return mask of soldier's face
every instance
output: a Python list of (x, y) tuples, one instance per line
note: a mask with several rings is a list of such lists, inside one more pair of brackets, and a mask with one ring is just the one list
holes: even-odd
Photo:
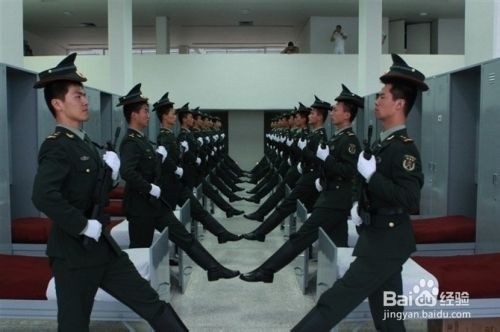
[(331, 121), (333, 125), (338, 126), (345, 125), (347, 121), (349, 123), (350, 113), (346, 111), (346, 108), (344, 103), (340, 101), (336, 103), (336, 104), (332, 109), (330, 116), (331, 116)]
[(395, 117), (398, 113), (402, 111), (402, 107), (404, 106), (404, 100), (400, 99), (395, 100), (391, 92), (392, 84), (385, 84), (381, 91), (379, 93), (376, 99), (375, 104), (375, 117), (379, 120), (384, 121)]
[(193, 118), (192, 114), (189, 113), (186, 117), (185, 119), (185, 123), (187, 127), (192, 127), (193, 125)]
[(317, 125), (321, 123), (322, 118), (318, 110), (317, 110), (313, 108), (310, 113), (308, 117), (309, 119), (309, 123), (313, 126)]
[(131, 113), (134, 118), (137, 124), (138, 125), (142, 128), (146, 128), (148, 126), (149, 122), (150, 115), (149, 114), (149, 108), (148, 104), (143, 104), (139, 110), (139, 111)]
[(87, 121), (89, 117), (88, 106), (88, 100), (84, 88), (78, 85), (70, 85), (66, 94), (64, 97), (64, 100), (56, 99), (52, 99), (51, 103), (56, 111), (56, 115), (59, 121), (62, 121), (74, 123), (78, 122), (79, 123)]
[(166, 115), (165, 114), (166, 120), (168, 125), (174, 125), (176, 120), (175, 109), (173, 108), (171, 108)]

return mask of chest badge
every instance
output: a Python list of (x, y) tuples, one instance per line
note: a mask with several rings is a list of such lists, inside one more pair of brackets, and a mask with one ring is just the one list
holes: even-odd
[(402, 164), (403, 168), (407, 171), (412, 171), (415, 169), (416, 163), (416, 159), (414, 156), (408, 155), (404, 155)]
[(356, 145), (351, 143), (350, 145), (349, 143), (348, 150), (349, 153), (354, 155), (356, 152)]
[(87, 161), (91, 158), (88, 156), (81, 156), (80, 159), (82, 161)]

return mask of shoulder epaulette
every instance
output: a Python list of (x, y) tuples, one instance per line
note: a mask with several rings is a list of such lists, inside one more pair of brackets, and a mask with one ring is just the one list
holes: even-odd
[(350, 131), (348, 131), (345, 133), (349, 136), (355, 136), (355, 133)]
[(72, 139), (76, 136), (74, 134), (67, 132), (65, 134), (68, 138)]
[(61, 132), (57, 132), (59, 131), (55, 132), (48, 136), (47, 137), (46, 139), (55, 139), (59, 137), (60, 137)]
[(400, 135), (399, 134), (398, 139), (404, 143), (410, 143), (414, 141), (412, 139), (405, 136)]

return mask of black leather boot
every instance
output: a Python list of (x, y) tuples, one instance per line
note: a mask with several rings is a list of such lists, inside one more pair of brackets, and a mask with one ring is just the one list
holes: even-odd
[(247, 234), (242, 234), (242, 238), (246, 239), (247, 240), (252, 240), (256, 241), (265, 242), (265, 235), (260, 234), (254, 231), (255, 232), (245, 233)]
[(167, 303), (163, 312), (152, 319), (151, 323), (150, 323), (154, 331), (161, 332), (169, 331), (176, 332), (180, 332), (189, 331), (180, 318), (174, 310), (171, 305)]
[(246, 214), (243, 216), (247, 219), (254, 220), (262, 222), (264, 220), (264, 216), (257, 211), (256, 212), (248, 214)]
[(205, 270), (207, 271), (208, 281), (214, 281), (220, 279), (230, 279), (238, 276), (240, 272), (236, 270), (231, 270), (221, 265), (196, 239), (186, 252), (193, 261)]
[(330, 331), (333, 326), (329, 326), (328, 322), (324, 319), (317, 307), (314, 307), (299, 323), (292, 328), (291, 332), (308, 332), (312, 331), (319, 332), (326, 332)]
[(225, 232), (217, 236), (218, 240), (218, 243), (222, 244), (223, 243), (230, 241), (238, 241), (242, 239), (242, 237), (243, 236), (234, 234), (228, 231)]
[(244, 213), (244, 211), (235, 209), (233, 208), (229, 209), (231, 210), (226, 211), (226, 217), (229, 218), (233, 217), (234, 216), (240, 215)]
[(284, 267), (292, 261), (298, 254), (304, 250), (304, 248), (299, 248), (295, 247), (288, 241), (281, 247), (258, 268), (250, 272), (240, 275), (240, 279), (249, 282), (262, 282), (269, 283), (273, 282), (273, 275)]

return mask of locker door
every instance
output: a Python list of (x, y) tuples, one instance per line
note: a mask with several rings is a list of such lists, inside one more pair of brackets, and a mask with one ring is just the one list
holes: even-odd
[(101, 120), (101, 109), (100, 92), (94, 89), (90, 88), (86, 88), (86, 90), (88, 101), (88, 107), (90, 115), (89, 120), (83, 124), (83, 128), (94, 142), (102, 145), (105, 143), (102, 139)]
[(433, 186), (433, 203), (432, 214), (441, 215), (447, 215), (448, 202), (448, 181), (449, 177), (448, 173), (449, 161), (450, 117), (450, 79), (449, 75), (443, 75), (436, 78), (434, 89), (434, 103), (433, 136)]
[(122, 139), (126, 133), (127, 131), (128, 126), (123, 115), (123, 110), (121, 106), (119, 107), (115, 106), (118, 104), (119, 100), (119, 96), (113, 94), (112, 99), (112, 110), (113, 108), (112, 117), (112, 131), (113, 139), (114, 141), (114, 137), (116, 128), (120, 127), (121, 128), (120, 135), (118, 139), (117, 146), (116, 148), (118, 152), (118, 150)]
[(482, 65), (481, 76), (481, 105), (479, 125), (478, 181), (476, 240), (478, 252), (492, 252), (500, 250), (500, 151), (500, 144), (498, 137), (500, 118), (500, 101), (498, 97), (500, 94), (500, 61), (495, 61)]
[(435, 112), (434, 107), (434, 95), (436, 94), (435, 87), (435, 79), (431, 78), (426, 81), (430, 89), (422, 94), (421, 137), (421, 148), (422, 168), (424, 175), (424, 184), (421, 192), (420, 213), (424, 215), (428, 215), (432, 213), (433, 201), (433, 179), (434, 175), (433, 170), (434, 154), (433, 150), (434, 144), (434, 123), (433, 121)]
[(9, 166), (10, 162), (10, 157), (9, 144), (6, 144), (9, 140), (8, 121), (4, 120), (8, 118), (7, 99), (7, 81), (6, 66), (0, 63), (0, 118), (4, 121), (0, 121), (0, 141), (3, 142), (0, 146), (0, 177), (3, 181), (0, 181), (0, 253), (11, 254), (11, 228), (10, 199), (10, 183), (11, 183)]

